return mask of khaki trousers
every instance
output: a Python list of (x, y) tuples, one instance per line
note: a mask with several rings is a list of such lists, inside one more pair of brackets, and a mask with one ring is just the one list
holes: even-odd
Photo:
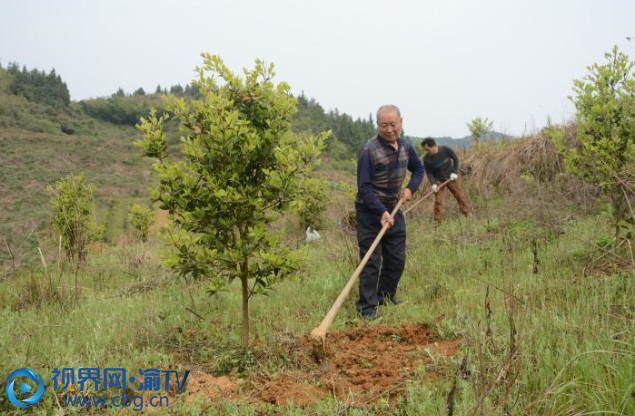
[(452, 194), (456, 200), (459, 206), (460, 210), (466, 217), (470, 215), (471, 211), (468, 206), (465, 194), (460, 185), (458, 180), (449, 182), (443, 187), (438, 190), (435, 195), (434, 210), (434, 219), (437, 223), (441, 222), (442, 214), (442, 209), (444, 192), (447, 188)]

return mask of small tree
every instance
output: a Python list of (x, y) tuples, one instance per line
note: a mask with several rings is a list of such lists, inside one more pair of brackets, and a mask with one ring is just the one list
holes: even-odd
[(148, 238), (149, 230), (153, 220), (153, 215), (151, 210), (147, 207), (136, 204), (133, 204), (129, 209), (127, 220), (131, 224), (139, 236), (142, 242), (146, 242)]
[(591, 184), (598, 186), (611, 202), (615, 223), (616, 240), (620, 240), (620, 227), (627, 226), (632, 229), (634, 218), (629, 213), (629, 205), (624, 178), (629, 177), (627, 170), (632, 170), (635, 159), (635, 75), (633, 71), (634, 63), (615, 46), (611, 52), (605, 54), (607, 61), (604, 65), (596, 64), (588, 67), (589, 74), (581, 80), (574, 80), (574, 97), (570, 97), (576, 107), (577, 127), (577, 145), (565, 150), (562, 138), (557, 129), (550, 129), (551, 135), (564, 156), (568, 170)]
[(53, 195), (50, 201), (52, 212), (52, 223), (61, 236), (62, 244), (69, 260), (82, 262), (86, 259), (87, 247), (89, 243), (97, 239), (101, 232), (100, 228), (93, 219), (94, 203), (94, 187), (90, 184), (85, 182), (82, 175), (75, 176), (71, 174), (56, 183), (55, 187), (49, 186), (48, 189)]
[(267, 230), (267, 225), (279, 214), (284, 212), (301, 191), (300, 182), (308, 176), (324, 145), (325, 134), (301, 138), (290, 131), (291, 118), (296, 110), (296, 100), (290, 95), (287, 83), (273, 84), (273, 66), (257, 61), (254, 70), (246, 70), (244, 79), (232, 73), (218, 56), (203, 54), (204, 66), (198, 69), (199, 77), (196, 83), (202, 98), (187, 101), (172, 95), (166, 97), (167, 109), (180, 123), (183, 134), (181, 138), (184, 159), (176, 162), (165, 161), (165, 140), (162, 127), (166, 116), (157, 117), (154, 111), (147, 120), (142, 118), (138, 127), (145, 135), (139, 144), (147, 155), (160, 160), (154, 166), (160, 177), (160, 187), (151, 194), (170, 213), (174, 226), (171, 238), (177, 250), (169, 264), (182, 274), (210, 280), (209, 292), (213, 294), (232, 281), (240, 280), (242, 293), (242, 345), (246, 347), (249, 341), (249, 300), (252, 295), (267, 292), (277, 282), (290, 276), (296, 269), (298, 255), (282, 245), (277, 237)]
[(310, 226), (314, 229), (321, 229), (324, 223), (324, 214), (328, 202), (327, 189), (327, 184), (325, 178), (319, 178), (311, 177), (302, 182), (300, 186), (303, 188), (302, 197), (296, 203), (296, 209), (300, 225), (305, 229)]
[(469, 123), (466, 124), (473, 138), (474, 144), (476, 146), (478, 146), (482, 137), (491, 132), (493, 127), (493, 122), (485, 118), (484, 120), (480, 117), (474, 119)]

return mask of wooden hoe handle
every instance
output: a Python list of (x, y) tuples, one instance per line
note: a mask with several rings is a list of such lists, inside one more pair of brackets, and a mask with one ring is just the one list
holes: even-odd
[[(385, 223), (382, 228), (364, 257), (352, 275), (336, 300), (318, 327), (315, 328), (311, 333), (311, 338), (315, 339), (324, 340), (326, 331), (332, 323), (339, 310), (343, 304), (351, 290), (355, 282), (379, 243), (383, 236), (389, 228), (389, 224)], [(391, 214), (394, 217), (403, 203), (403, 199), (400, 199)]]

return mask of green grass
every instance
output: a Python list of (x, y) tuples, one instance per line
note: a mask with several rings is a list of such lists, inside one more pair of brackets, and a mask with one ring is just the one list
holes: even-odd
[[(86, 180), (96, 186), (96, 215), (98, 222), (106, 226), (105, 242), (114, 242), (125, 230), (125, 219), (129, 204), (135, 200), (147, 199), (147, 188), (150, 183), (149, 161), (143, 158), (140, 151), (133, 144), (141, 135), (134, 127), (115, 125), (90, 118), (82, 114), (77, 104), (72, 104), (68, 109), (58, 110), (27, 101), (21, 97), (0, 93), (0, 106), (5, 110), (0, 115), (0, 238), (4, 250), (6, 239), (18, 262), (27, 265), (37, 261), (37, 237), (44, 251), (49, 245), (55, 249), (55, 236), (49, 225), (49, 201), (51, 196), (46, 188), (71, 173), (76, 174), (83, 173)], [(62, 126), (71, 126), (74, 134), (67, 134), (62, 131)], [(6, 271), (6, 264), (0, 264), (0, 274)], [(20, 246), (22, 239), (29, 240)]]
[[(633, 271), (621, 267), (607, 274), (606, 261), (599, 260), (589, 269), (588, 262), (602, 254), (584, 242), (607, 238), (611, 230), (602, 214), (563, 223), (560, 234), (530, 218), (498, 218), (487, 226), (485, 220), (448, 219), (438, 231), (432, 230), (427, 213), (409, 220), (408, 259), (399, 294), (409, 304), (393, 308), (381, 308), (382, 324), (398, 324), (404, 321), (433, 323), (444, 338), (462, 337), (466, 343), (454, 363), (441, 360), (446, 376), (431, 382), (423, 370), (408, 383), (406, 395), (395, 405), (381, 400), (369, 409), (347, 409), (348, 414), (379, 412), (399, 414), (447, 414), (447, 397), (455, 378), (454, 415), (470, 414), (484, 393), (482, 414), (593, 414), (632, 414), (635, 410), (635, 288)], [(3, 358), (1, 374), (26, 366), (43, 375), (48, 384), (52, 367), (122, 366), (128, 368), (172, 365), (179, 369), (199, 369), (217, 375), (226, 373), (274, 375), (294, 368), (293, 352), (285, 342), (304, 336), (320, 322), (354, 268), (355, 240), (334, 230), (325, 230), (323, 240), (307, 247), (307, 261), (296, 280), (281, 283), (269, 297), (257, 297), (251, 303), (252, 352), (246, 355), (240, 349), (240, 298), (237, 284), (215, 297), (207, 296), (204, 282), (185, 282), (169, 274), (160, 264), (161, 244), (115, 246), (96, 256), (76, 276), (70, 270), (61, 275), (51, 266), (54, 283), (63, 301), (59, 302), (45, 290), (50, 285), (40, 269), (0, 283), (3, 330), (0, 341)], [(173, 414), (257, 414), (306, 414), (307, 409), (264, 405), (253, 407), (232, 403), (222, 404), (198, 401), (188, 405), (179, 400), (166, 409)], [(330, 331), (343, 330), (360, 321), (354, 310), (355, 291), (340, 312)], [(342, 402), (325, 399), (312, 410), (317, 414), (332, 414), (345, 408)], [(57, 409), (49, 388), (36, 410), (46, 413)], [(455, 376), (458, 363), (467, 355), (468, 379)], [(538, 274), (533, 274), (533, 238), (538, 239)], [(511, 339), (518, 346), (512, 362), (507, 361)], [(486, 296), (489, 302), (491, 335), (487, 335)], [(510, 366), (503, 379), (494, 383), (505, 364)], [(40, 293), (28, 305), (29, 293)], [(6, 402), (1, 404), (6, 412), (14, 411)], [(509, 337), (512, 321), (517, 333)], [(78, 296), (70, 290), (79, 285)]]
[[(62, 414), (76, 411), (59, 407), (49, 386), (53, 367), (123, 367), (129, 369), (156, 367), (200, 371), (218, 376), (226, 373), (246, 384), (251, 374), (268, 378), (297, 368), (296, 357), (303, 352), (298, 341), (320, 322), (357, 265), (355, 236), (338, 232), (334, 225), (351, 206), (347, 190), (354, 180), (350, 162), (327, 161), (318, 171), (329, 180), (329, 205), (323, 239), (306, 247), (307, 260), (295, 279), (280, 283), (268, 297), (254, 297), (250, 304), (252, 350), (240, 350), (241, 300), (237, 283), (213, 298), (206, 293), (207, 283), (181, 280), (163, 267), (161, 258), (167, 247), (154, 236), (147, 245), (127, 239), (126, 216), (130, 203), (147, 203), (146, 186), (151, 182), (149, 163), (131, 143), (140, 135), (134, 128), (117, 126), (85, 117), (76, 104), (60, 112), (0, 92), (0, 236), (8, 239), (19, 266), (15, 276), (6, 252), (0, 265), (0, 376), (25, 366), (42, 375), (47, 385), (44, 398), (31, 410), (37, 414)], [(433, 356), (434, 368), (420, 368), (408, 382), (405, 395), (395, 403), (382, 398), (369, 407), (359, 408), (328, 396), (311, 408), (197, 400), (187, 405), (181, 396), (158, 414), (348, 414), (446, 415), (449, 391), (453, 390), (453, 415), (532, 415), (635, 414), (635, 275), (628, 252), (618, 251), (623, 260), (605, 252), (613, 249), (613, 232), (607, 213), (589, 213), (568, 205), (547, 186), (530, 187), (521, 200), (478, 192), (466, 181), (466, 190), (480, 217), (471, 221), (458, 218), (454, 201), (447, 199), (442, 228), (433, 228), (430, 202), (408, 219), (408, 257), (398, 296), (408, 304), (380, 310), (383, 324), (431, 323), (444, 339), (463, 338), (464, 348), (452, 361)], [(57, 237), (47, 225), (49, 196), (44, 188), (70, 172), (81, 173), (97, 187), (97, 220), (106, 227), (104, 252), (93, 251), (87, 264), (78, 271), (58, 260)], [(361, 323), (354, 309), (357, 289), (353, 290), (329, 331), (342, 331)], [(273, 225), (292, 247), (303, 247), (304, 235), (295, 222), (282, 220)], [(21, 414), (1, 393), (0, 414)], [(43, 270), (36, 247), (41, 246), (49, 270)], [(62, 125), (72, 128), (73, 134), (62, 133)], [(536, 250), (538, 273), (533, 273)], [(118, 414), (118, 408), (101, 413)], [(177, 132), (171, 131), (171, 144)]]

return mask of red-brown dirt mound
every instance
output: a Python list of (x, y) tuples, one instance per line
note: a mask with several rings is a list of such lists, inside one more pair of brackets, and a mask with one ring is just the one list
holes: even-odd
[(328, 357), (324, 363), (318, 364), (313, 360), (310, 340), (306, 337), (296, 343), (304, 351), (299, 355), (296, 369), (285, 371), (274, 376), (252, 375), (248, 381), (239, 380), (232, 376), (215, 378), (203, 373), (191, 374), (187, 384), (188, 402), (202, 394), (202, 399), (216, 401), (220, 399), (249, 403), (262, 402), (283, 405), (291, 401), (297, 405), (309, 406), (328, 395), (332, 395), (341, 400), (354, 400), (357, 405), (369, 404), (381, 398), (396, 399), (404, 392), (406, 381), (412, 378), (417, 367), (426, 367), (426, 374), (434, 378), (434, 369), (429, 367), (430, 363), (439, 359), (453, 357), (459, 350), (463, 340), (440, 340), (437, 332), (424, 324), (404, 323), (400, 326), (365, 324), (343, 332), (328, 334)]
[(339, 399), (350, 392), (368, 398), (376, 396), (393, 389), (401, 390), (398, 385), (411, 377), (418, 366), (424, 366), (432, 360), (431, 356), (451, 357), (457, 353), (461, 344), (460, 340), (440, 341), (437, 333), (426, 325), (405, 323), (400, 327), (381, 325), (366, 327), (359, 327), (346, 332), (328, 335), (328, 348), (330, 357), (321, 369), (324, 374), (319, 378), (320, 383)]

